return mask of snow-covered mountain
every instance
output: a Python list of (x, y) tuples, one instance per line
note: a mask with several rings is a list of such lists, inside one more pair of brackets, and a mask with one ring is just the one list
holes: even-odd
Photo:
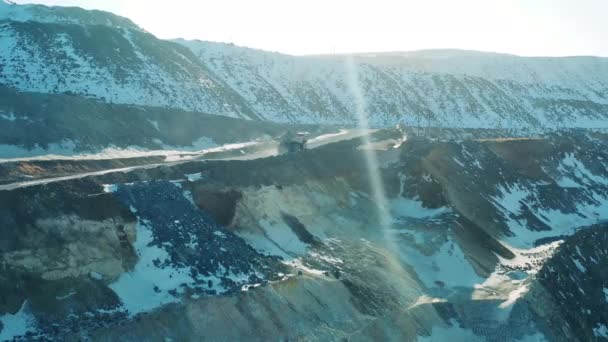
[(127, 19), (105, 12), (68, 8), (17, 5), (1, 2), (0, 11), (0, 82), (21, 91), (48, 93), (71, 93), (99, 98), (109, 102), (167, 107), (252, 119), (305, 123), (356, 123), (354, 87), (360, 87), (371, 124), (384, 125), (400, 122), (423, 125), (467, 127), (606, 127), (608, 118), (608, 59), (595, 57), (533, 58), (470, 51), (448, 50), (362, 54), (346, 56), (292, 56), (239, 47), (229, 44), (179, 40), (171, 41), (161, 40), (144, 31)]

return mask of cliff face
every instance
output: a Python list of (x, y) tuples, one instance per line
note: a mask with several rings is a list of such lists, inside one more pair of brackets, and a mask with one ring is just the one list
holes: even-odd
[[(404, 142), (401, 130), (387, 130), (374, 133), (372, 146), (363, 147), (358, 139), (331, 144), (296, 154), (249, 160), (190, 162), (58, 182), (1, 192), (3, 237), (1, 248), (3, 296), (0, 319), (4, 324), (22, 321), (23, 330), (0, 330), (1, 336), (37, 336), (60, 339), (87, 337), (97, 340), (169, 338), (175, 339), (271, 338), (423, 340), (448, 335), (469, 340), (559, 339), (563, 336), (587, 340), (603, 334), (602, 280), (603, 244), (601, 227), (574, 233), (578, 227), (607, 218), (604, 169), (593, 168), (591, 161), (606, 160), (605, 136), (587, 132), (574, 132), (523, 139), (433, 140), (412, 137)], [(371, 148), (376, 154), (386, 202), (385, 210), (378, 207), (377, 190), (370, 183), (365, 149)]]

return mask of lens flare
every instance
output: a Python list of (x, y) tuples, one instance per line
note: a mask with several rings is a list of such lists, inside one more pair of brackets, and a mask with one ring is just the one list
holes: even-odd
[[(363, 144), (363, 148), (372, 194), (376, 206), (380, 227), (386, 232), (391, 228), (392, 218), (390, 213), (381, 175), (377, 156), (375, 150), (372, 148), (369, 134), (363, 134), (361, 138)], [(366, 108), (366, 102), (361, 89), (359, 79), (357, 66), (352, 56), (346, 56), (346, 63), (347, 77), (349, 89), (354, 98), (355, 104), (355, 111), (357, 118), (359, 129), (366, 131), (370, 130)]]

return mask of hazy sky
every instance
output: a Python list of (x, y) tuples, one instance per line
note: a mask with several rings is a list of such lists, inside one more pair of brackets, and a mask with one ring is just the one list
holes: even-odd
[(608, 56), (608, 0), (372, 0), (366, 1), (348, 0), (304, 0), (300, 1), (278, 0), (180, 0), (162, 1), (140, 0), (15, 0), (19, 3), (33, 2), (51, 5), (65, 5), (106, 10), (128, 17), (145, 29), (161, 38), (182, 38), (229, 42), (240, 45), (293, 54), (309, 54), (343, 52), (404, 51), (434, 48), (459, 48), (537, 56), (590, 55)]

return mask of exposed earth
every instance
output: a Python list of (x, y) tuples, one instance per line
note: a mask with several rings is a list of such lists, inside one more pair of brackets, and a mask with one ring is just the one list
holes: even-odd
[[(605, 167), (607, 135), (598, 132), (572, 131), (522, 138), (487, 138), (498, 132), (485, 132), (480, 139), (454, 139), (454, 131), (445, 139), (414, 136), (412, 130), (390, 129), (373, 132), (369, 145), (345, 132), (323, 136), (327, 143), (302, 152), (268, 157), (255, 149), (219, 160), (185, 160), (168, 163), (152, 161), (152, 166), (30, 184), (22, 182), (0, 192), (0, 220), (3, 231), (0, 315), (2, 339), (109, 340), (269, 340), (420, 340), (436, 339), (512, 341), (517, 340), (583, 341), (606, 338), (606, 285), (601, 271), (606, 259), (604, 220), (608, 218), (608, 180)], [(378, 163), (386, 208), (380, 208), (369, 175), (367, 155), (372, 150)], [(85, 166), (89, 161), (69, 161), (64, 164)], [(381, 217), (387, 212), (391, 221), (385, 225)]]

